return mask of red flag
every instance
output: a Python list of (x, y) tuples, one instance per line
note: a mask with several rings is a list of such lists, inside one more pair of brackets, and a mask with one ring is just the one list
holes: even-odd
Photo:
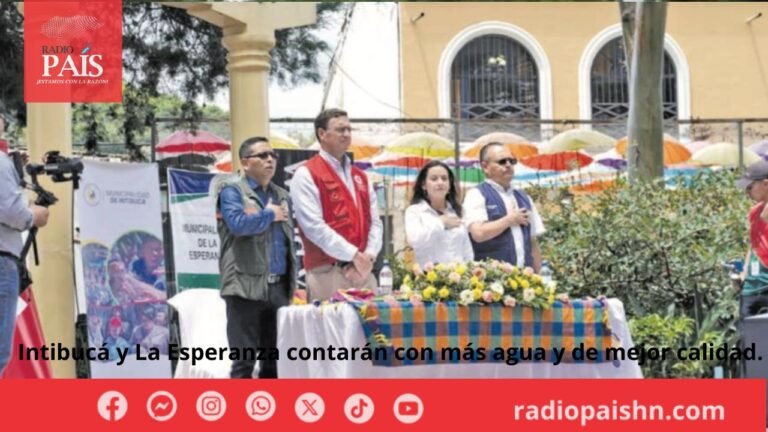
[(18, 348), (20, 344), (31, 347), (40, 347), (45, 345), (45, 341), (42, 330), (31, 286), (20, 294), (20, 300), (26, 303), (26, 307), (17, 318), (11, 359), (4, 372), (2, 378), (53, 378), (50, 362), (46, 360), (20, 360), (19, 355)]

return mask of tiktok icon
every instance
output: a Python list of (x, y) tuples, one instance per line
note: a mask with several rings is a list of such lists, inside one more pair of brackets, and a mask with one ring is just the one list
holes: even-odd
[(128, 411), (128, 401), (122, 393), (115, 391), (107, 391), (101, 395), (97, 403), (97, 409), (100, 416), (105, 420), (109, 422), (116, 422), (122, 419)]

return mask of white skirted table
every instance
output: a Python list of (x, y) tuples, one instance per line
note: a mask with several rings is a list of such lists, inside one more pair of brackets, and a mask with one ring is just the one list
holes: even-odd
[[(503, 362), (454, 363), (396, 366), (374, 366), (370, 360), (290, 360), (287, 354), (290, 349), (296, 354), (296, 348), (363, 347), (368, 341), (357, 310), (349, 304), (337, 303), (318, 307), (312, 305), (284, 307), (278, 311), (278, 347), (280, 354), (278, 365), (279, 378), (643, 378), (637, 361), (626, 360), (619, 362), (585, 363), (563, 363), (555, 365), (549, 362), (521, 362), (511, 366)], [(628, 349), (633, 346), (622, 303), (617, 299), (610, 299), (606, 302), (610, 329), (623, 348)]]

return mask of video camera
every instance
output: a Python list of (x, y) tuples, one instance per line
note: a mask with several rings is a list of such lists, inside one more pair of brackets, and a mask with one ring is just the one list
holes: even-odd
[[(18, 173), (21, 187), (31, 190), (37, 194), (35, 204), (39, 206), (48, 207), (56, 203), (58, 199), (55, 195), (42, 187), (38, 181), (38, 176), (42, 174), (48, 175), (53, 182), (61, 182), (72, 181), (75, 190), (79, 187), (80, 176), (83, 170), (83, 163), (78, 159), (61, 156), (59, 151), (51, 151), (45, 154), (42, 164), (30, 164), (26, 165), (26, 172), (31, 176), (31, 182), (27, 183), (24, 179), (24, 169), (25, 159), (22, 153), (16, 151), (9, 154)], [(34, 251), (35, 262), (39, 263), (36, 241), (37, 228), (33, 227), (29, 230), (27, 238), (20, 255), (20, 262), (24, 263), (30, 248)], [(32, 282), (25, 266), (20, 266), (20, 290), (24, 289)]]
[[(48, 207), (56, 203), (59, 200), (50, 192), (41, 187), (37, 179), (38, 175), (44, 174), (49, 176), (53, 182), (61, 182), (72, 181), (74, 189), (78, 189), (79, 185), (80, 175), (83, 170), (83, 163), (77, 158), (68, 158), (60, 155), (60, 151), (51, 151), (45, 154), (42, 164), (33, 164), (31, 163), (26, 166), (26, 172), (31, 176), (31, 185), (28, 187), (37, 194), (36, 205)], [(14, 151), (11, 155), (23, 187), (27, 187), (27, 183), (23, 179), (24, 170), (23, 169), (24, 162), (21, 153)]]

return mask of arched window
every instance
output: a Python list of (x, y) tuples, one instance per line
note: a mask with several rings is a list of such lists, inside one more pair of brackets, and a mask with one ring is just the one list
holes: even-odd
[(500, 118), (539, 119), (541, 110), (539, 96), (539, 71), (532, 55), (525, 47), (510, 37), (499, 35), (484, 35), (474, 39), (461, 48), (452, 62), (450, 84), (451, 112), (452, 118), (469, 119), (496, 119)]
[[(628, 117), (629, 111), (629, 89), (625, 55), (621, 38), (615, 38), (603, 46), (595, 57), (591, 67), (590, 80), (591, 108), (592, 118), (601, 120), (624, 119)], [(678, 102), (677, 79), (675, 65), (669, 54), (665, 49), (663, 68), (662, 97), (664, 120), (678, 119)]]

